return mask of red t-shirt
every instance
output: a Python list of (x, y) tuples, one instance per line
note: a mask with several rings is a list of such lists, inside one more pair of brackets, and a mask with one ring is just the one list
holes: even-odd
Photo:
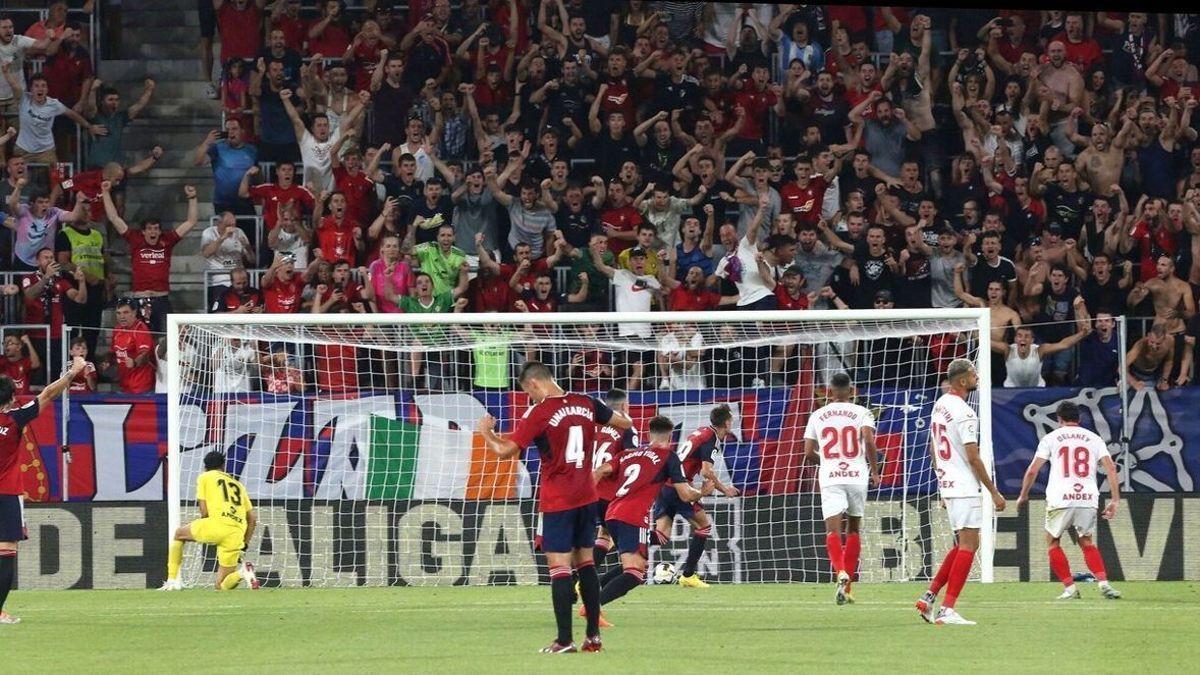
[(508, 438), (522, 449), (536, 442), (540, 458), (539, 487), (539, 512), (556, 512), (585, 506), (596, 502), (596, 493), (592, 477), (594, 440), (596, 425), (609, 423), (613, 413), (605, 404), (581, 394), (567, 393), (561, 396), (549, 397), (531, 407), (518, 422)]
[(353, 233), (359, 226), (347, 216), (339, 224), (333, 216), (329, 215), (324, 217), (316, 233), (318, 245), (321, 250), (323, 259), (331, 263), (343, 260), (354, 266), (356, 255)]
[[(326, 57), (340, 58), (352, 42), (348, 29), (335, 22), (330, 22), (322, 33), (314, 38), (308, 38), (307, 47), (307, 53), (311, 55), (319, 53)], [(322, 20), (318, 18), (310, 21), (307, 28), (310, 30)]]
[(1138, 220), (1129, 235), (1137, 243), (1139, 254), (1139, 277), (1142, 282), (1149, 281), (1157, 276), (1156, 266), (1158, 256), (1163, 254), (1174, 257), (1177, 247), (1175, 237), (1165, 225), (1152, 229), (1145, 220)]
[(77, 375), (73, 377), (69, 385), (69, 391), (73, 393), (92, 393), (94, 390), (89, 382), (89, 376), (94, 376), (96, 373), (96, 369), (93, 363), (88, 360), (83, 371)]
[(112, 352), (116, 360), (117, 366), (119, 389), (124, 393), (143, 393), (153, 391), (155, 383), (155, 368), (152, 358), (142, 365), (131, 368), (125, 364), (125, 359), (134, 359), (153, 350), (153, 339), (146, 325), (140, 321), (135, 321), (134, 325), (127, 329), (118, 328), (113, 331)]
[(19, 454), (23, 440), (23, 429), (37, 418), (40, 410), (38, 400), (34, 399), (20, 407), (4, 412), (0, 412), (0, 495), (20, 495), (24, 492), (19, 458)]
[(300, 308), (305, 284), (301, 275), (293, 273), (292, 277), (286, 281), (276, 276), (272, 284), (264, 286), (265, 313), (297, 313)]
[(685, 286), (678, 286), (671, 292), (668, 304), (670, 311), (700, 311), (717, 309), (719, 305), (720, 294), (702, 287), (695, 289), (691, 289)]
[(621, 453), (608, 462), (620, 483), (605, 515), (605, 520), (614, 520), (641, 528), (649, 528), (650, 508), (659, 494), (661, 487), (668, 478), (678, 482), (684, 480), (681, 463), (673, 447), (668, 444), (628, 450)]
[(129, 228), (122, 237), (129, 243), (132, 272), (132, 288), (134, 292), (147, 291), (170, 292), (170, 270), (172, 250), (182, 238), (173, 230), (162, 233), (156, 246), (152, 246), (147, 243), (142, 232)]
[(268, 233), (276, 227), (280, 209), (294, 203), (300, 205), (297, 215), (302, 217), (304, 213), (312, 210), (315, 205), (315, 200), (311, 192), (306, 188), (295, 183), (285, 188), (275, 183), (264, 183), (250, 188), (250, 196), (253, 201), (262, 205), (262, 215)]
[(498, 275), (485, 276), (481, 275), (470, 281), (470, 299), (473, 312), (506, 312), (511, 311), (512, 297), (508, 280)]
[(805, 310), (809, 308), (808, 296), (802, 291), (798, 297), (794, 298), (791, 297), (782, 283), (779, 283), (776, 287), (774, 293), (777, 299), (777, 309), (782, 310)]
[(863, 7), (851, 5), (829, 5), (827, 11), (830, 22), (837, 21), (852, 36), (865, 32), (867, 27), (867, 18)]
[(315, 347), (316, 364), (318, 376), (317, 381), (318, 391), (322, 393), (340, 393), (356, 390), (358, 386), (357, 350), (353, 345), (321, 343)]
[[(42, 293), (32, 298), (25, 296), (25, 321), (32, 323), (49, 323), (52, 336), (60, 336), (63, 323), (63, 299), (68, 291), (76, 287), (72, 279), (64, 274), (46, 286)], [(36, 285), (42, 278), (41, 273), (35, 272), (22, 278), (21, 283), (22, 291)], [(31, 330), (28, 335), (32, 339), (45, 339), (45, 330)]]
[[(348, 281), (345, 286), (341, 288), (344, 294), (345, 298), (342, 302), (330, 308), (328, 312), (336, 312), (343, 307), (347, 307), (358, 302), (362, 302), (362, 286), (352, 281)], [(329, 300), (335, 289), (330, 287), (324, 294), (318, 291), (314, 292), (314, 301), (323, 304)]]
[(1085, 72), (1095, 64), (1103, 61), (1103, 54), (1099, 44), (1095, 40), (1086, 38), (1077, 43), (1073, 43), (1068, 39), (1067, 34), (1063, 32), (1055, 36), (1051, 41), (1059, 41), (1064, 44), (1066, 52), (1066, 61), (1076, 65), (1080, 72)]
[(347, 219), (360, 223), (367, 223), (370, 216), (371, 201), (375, 192), (375, 185), (364, 172), (358, 171), (353, 177), (343, 166), (333, 169), (336, 190), (341, 192), (345, 195)]
[(627, 129), (631, 129), (631, 125), (635, 120), (635, 114), (636, 106), (633, 97), (625, 79), (609, 81), (601, 107), (600, 119), (606, 121), (608, 115), (612, 112), (621, 112), (624, 117)]
[(828, 185), (823, 176), (814, 176), (809, 179), (807, 187), (801, 188), (795, 181), (791, 181), (782, 186), (779, 191), (782, 203), (782, 209), (793, 214), (798, 229), (806, 225), (815, 227), (820, 219), (823, 201)]
[(46, 59), (42, 72), (46, 76), (49, 96), (58, 99), (66, 106), (72, 107), (79, 101), (84, 81), (95, 76), (87, 51), (80, 49), (69, 51), (65, 47), (60, 49), (59, 53)]
[[(609, 425), (597, 425), (595, 441), (595, 464), (599, 466), (617, 458), (623, 451), (637, 448), (638, 444), (637, 434), (632, 428), (623, 431)], [(624, 481), (624, 477), (615, 472), (610, 474), (596, 483), (597, 498), (601, 500), (611, 501), (616, 497), (616, 493)]]
[[(522, 276), (518, 278), (517, 287), (517, 292), (531, 292), (539, 272), (544, 272), (549, 269), (547, 263), (546, 258), (539, 258), (531, 261), (530, 265)], [(511, 280), (513, 276), (518, 270), (518, 265), (510, 263), (502, 263), (500, 266), (500, 277), (507, 282)]]
[(359, 43), (352, 53), (352, 57), (354, 64), (354, 90), (359, 91), (365, 91), (369, 90), (373, 72), (381, 60), (381, 49), (386, 46), (381, 42), (373, 46), (368, 44), (364, 41)]
[[(620, 232), (633, 232), (643, 221), (642, 215), (629, 204), (620, 208), (604, 210), (601, 214), (601, 221), (602, 225), (610, 226)], [(636, 241), (609, 237), (607, 246), (614, 256), (618, 256), (621, 252), (634, 246)]]
[(738, 137), (749, 140), (762, 140), (766, 135), (765, 126), (767, 113), (777, 102), (777, 96), (768, 89), (761, 91), (756, 90), (753, 84), (746, 83), (743, 89), (735, 95), (735, 102), (746, 110), (746, 115), (743, 125)]
[[(513, 94), (513, 87), (502, 79), (498, 84), (496, 89), (492, 89), (484, 78), (476, 81), (475, 86), (474, 97), (478, 108), (483, 109), (499, 108), (510, 109), (512, 104)], [(485, 61), (489, 60), (485, 55)], [(501, 53), (505, 53), (502, 48)], [(503, 61), (499, 65), (503, 66)]]
[(101, 184), (103, 180), (102, 169), (96, 169), (78, 173), (73, 176), (62, 181), (61, 188), (65, 191), (81, 194), (89, 201), (89, 217), (93, 222), (105, 220), (105, 214), (101, 194)]
[(303, 52), (304, 44), (307, 37), (307, 26), (305, 21), (299, 17), (293, 18), (285, 16), (280, 16), (272, 22), (272, 29), (277, 29), (283, 31), (286, 48), (298, 52)]
[(221, 60), (226, 61), (232, 58), (252, 59), (257, 57), (262, 47), (262, 23), (264, 15), (254, 1), (247, 3), (244, 9), (238, 10), (232, 2), (225, 2), (217, 12), (217, 23), (221, 40)]
[(24, 395), (30, 393), (30, 372), (33, 371), (29, 357), (22, 357), (14, 361), (7, 357), (0, 357), (0, 375), (6, 375), (13, 380), (16, 395)]

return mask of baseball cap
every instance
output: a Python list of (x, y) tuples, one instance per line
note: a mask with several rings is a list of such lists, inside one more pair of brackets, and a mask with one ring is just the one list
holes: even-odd
[(1060, 235), (1064, 234), (1063, 233), (1063, 228), (1061, 224), (1057, 222), (1051, 222), (1045, 228), (1047, 233), (1052, 233)]
[(797, 275), (803, 277), (805, 277), (799, 265), (792, 265), (787, 268), (783, 271), (784, 276), (791, 275)]
[(883, 302), (894, 302), (894, 298), (892, 292), (886, 289), (882, 289), (877, 292), (874, 298), (876, 302), (882, 301)]
[(629, 258), (638, 257), (647, 257), (647, 252), (645, 248), (639, 247), (634, 247), (629, 250)]

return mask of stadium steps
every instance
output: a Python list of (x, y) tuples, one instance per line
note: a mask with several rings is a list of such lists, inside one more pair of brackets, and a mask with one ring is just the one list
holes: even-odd
[[(118, 89), (127, 105), (140, 97), (146, 76), (156, 80), (156, 93), (146, 111), (127, 129), (124, 145), (126, 166), (143, 159), (156, 144), (164, 148), (164, 155), (151, 171), (128, 180), (125, 219), (136, 227), (147, 218), (160, 219), (168, 228), (179, 224), (186, 216), (187, 205), (181, 188), (188, 183), (198, 188), (200, 203), (200, 222), (195, 230), (175, 248), (172, 261), (172, 298), (176, 311), (204, 311), (205, 303), (203, 271), (206, 265), (200, 254), (200, 234), (211, 216), (212, 181), (210, 168), (193, 166), (193, 151), (209, 131), (219, 127), (220, 104), (204, 97), (206, 82), (200, 77), (198, 60), (199, 22), (193, 3), (167, 2), (160, 0), (124, 0), (121, 18), (121, 40), (113, 51), (118, 58), (103, 61), (98, 71), (103, 80)], [(128, 249), (122, 240), (114, 240), (110, 248), (119, 291), (130, 289)]]

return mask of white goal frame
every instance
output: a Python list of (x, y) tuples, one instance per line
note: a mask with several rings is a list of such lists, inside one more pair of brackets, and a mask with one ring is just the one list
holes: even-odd
[[(992, 439), (990, 334), (991, 330), (990, 310), (985, 308), (941, 309), (750, 311), (607, 313), (603, 312), (510, 313), (382, 314), (170, 314), (167, 318), (167, 419), (168, 441), (167, 490), (168, 524), (167, 545), (173, 540), (175, 530), (182, 525), (181, 485), (179, 472), (180, 460), (181, 383), (180, 340), (181, 327), (187, 325), (263, 325), (390, 326), (414, 324), (460, 325), (480, 323), (506, 325), (610, 324), (619, 316), (620, 322), (661, 322), (718, 323), (767, 321), (776, 322), (783, 320), (796, 324), (827, 322), (844, 323), (860, 320), (881, 321), (927, 321), (971, 319), (975, 321), (978, 344), (976, 364), (979, 380), (977, 392), (980, 424), (979, 452), (990, 475), (995, 475)], [(996, 515), (992, 499), (981, 498), (983, 513), (979, 555), (981, 582), (994, 582), (993, 558), (995, 547)]]

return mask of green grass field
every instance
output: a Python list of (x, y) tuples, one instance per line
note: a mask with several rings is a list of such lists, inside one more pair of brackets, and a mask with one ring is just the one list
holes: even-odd
[(177, 593), (146, 591), (13, 592), (7, 608), (24, 619), (21, 625), (0, 627), (6, 662), (38, 672), (390, 672), (457, 673), (588, 672), (679, 673), (687, 670), (753, 672), (954, 672), (963, 665), (980, 672), (1169, 672), (1189, 668), (1200, 633), (1200, 587), (1191, 582), (1115, 583), (1126, 596), (1117, 602), (1101, 599), (1094, 584), (1081, 584), (1084, 600), (1061, 603), (1052, 600), (1061, 587), (1051, 583), (969, 584), (957, 608), (979, 626), (933, 626), (922, 623), (911, 604), (922, 588), (917, 585), (857, 585), (855, 606), (837, 607), (832, 601), (832, 586), (796, 585), (715, 586), (706, 590), (665, 587), (641, 587), (606, 611), (615, 627), (604, 631), (605, 653), (548, 656), (534, 653), (554, 637), (548, 587), (242, 590), (225, 593), (195, 589)]

